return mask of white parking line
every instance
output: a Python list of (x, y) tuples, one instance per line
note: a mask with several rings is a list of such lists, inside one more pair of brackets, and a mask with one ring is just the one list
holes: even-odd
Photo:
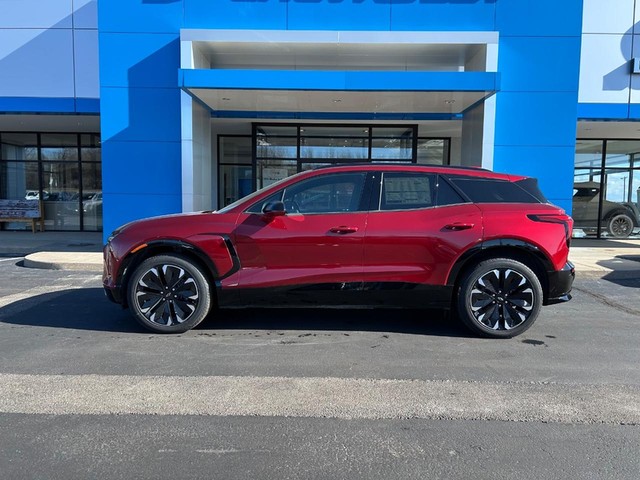
[(82, 285), (66, 284), (61, 285), (52, 285), (35, 287), (16, 294), (8, 295), (0, 298), (0, 309), (14, 303), (40, 295), (48, 294), (66, 290), (83, 288)]
[(0, 260), (0, 264), (1, 262), (16, 261), (21, 259), (24, 257), (13, 257), (9, 258), (1, 258)]
[(557, 422), (566, 423), (599, 423), (640, 425), (640, 386), (444, 381), (318, 378), (196, 376), (192, 377), (165, 376), (54, 375), (0, 374), (0, 412), (32, 414), (129, 414), (307, 417), (352, 419), (414, 418)]

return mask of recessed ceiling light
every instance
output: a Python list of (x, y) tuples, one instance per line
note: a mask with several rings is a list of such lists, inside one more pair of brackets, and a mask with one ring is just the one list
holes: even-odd
[(339, 99), (333, 99), (333, 102), (335, 103), (339, 103), (343, 100)]
[(445, 100), (444, 103), (450, 105), (454, 104), (455, 102), (455, 100)]

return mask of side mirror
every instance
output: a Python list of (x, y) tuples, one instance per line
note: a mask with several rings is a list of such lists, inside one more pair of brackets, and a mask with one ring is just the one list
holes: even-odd
[(270, 217), (284, 216), (286, 213), (285, 204), (281, 201), (272, 201), (267, 203), (263, 206), (262, 211), (263, 215)]

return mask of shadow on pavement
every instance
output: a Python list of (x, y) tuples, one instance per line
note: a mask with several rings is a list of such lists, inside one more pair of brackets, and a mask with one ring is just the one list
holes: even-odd
[(578, 248), (582, 247), (593, 248), (606, 248), (610, 249), (615, 248), (623, 248), (627, 249), (632, 248), (636, 248), (640, 249), (640, 240), (632, 238), (625, 240), (601, 239), (579, 239), (573, 238), (571, 241), (571, 248)]
[[(354, 309), (250, 308), (246, 309), (228, 309), (214, 310), (204, 322), (195, 329), (199, 334), (221, 330), (278, 330), (361, 331), (384, 332), (456, 337), (471, 337), (467, 330), (455, 320), (450, 320), (443, 310), (393, 309)], [(67, 290), (40, 295), (17, 301), (0, 308), (0, 323), (29, 326), (150, 334), (134, 320), (128, 310), (124, 310), (107, 300), (101, 288), (84, 288)]]

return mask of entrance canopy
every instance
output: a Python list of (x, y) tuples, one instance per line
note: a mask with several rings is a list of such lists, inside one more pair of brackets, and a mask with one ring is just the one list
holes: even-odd
[(264, 116), (273, 113), (275, 117), (287, 113), (297, 118), (325, 116), (335, 114), (341, 118), (350, 113), (356, 118), (392, 118), (437, 119), (458, 118), (461, 114), (479, 104), (498, 90), (497, 55), (498, 36), (496, 32), (340, 32), (284, 31), (182, 30), (181, 35), (181, 57), (180, 86), (201, 104), (211, 110), (213, 116), (226, 117)]

